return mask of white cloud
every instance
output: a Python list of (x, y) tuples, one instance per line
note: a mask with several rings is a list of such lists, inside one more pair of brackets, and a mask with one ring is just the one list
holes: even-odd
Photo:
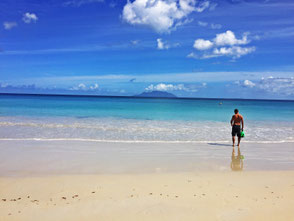
[(100, 86), (96, 83), (88, 88), (91, 90), (97, 90), (99, 87)]
[(253, 88), (256, 84), (249, 80), (244, 80), (243, 84), (246, 88), (247, 87)]
[(215, 40), (214, 38), (214, 42), (217, 46), (232, 45), (230, 46), (237, 45), (241, 45), (248, 44), (249, 42), (248, 38), (247, 40), (248, 33), (244, 33), (242, 37), (242, 39), (237, 39), (232, 31), (229, 30), (224, 33), (217, 34)]
[(77, 90), (86, 91), (92, 91), (97, 90), (99, 89), (99, 85), (96, 83), (92, 85), (91, 84), (88, 88), (84, 83), (81, 83), (77, 86), (71, 87), (70, 90), (72, 90), (79, 91)]
[(212, 53), (213, 54), (209, 54), (213, 57), (223, 56), (227, 56), (235, 58), (239, 58), (244, 55), (251, 53), (255, 51), (255, 47), (246, 47), (235, 46), (231, 47), (227, 47), (215, 48)]
[(193, 12), (201, 12), (210, 6), (208, 1), (197, 4), (196, 0), (139, 0), (132, 1), (134, 2), (128, 1), (124, 8), (123, 7), (122, 17), (125, 21), (133, 25), (146, 25), (152, 28), (159, 33), (168, 33), (173, 30), (178, 26), (185, 24), (188, 21), (187, 16)]
[(27, 12), (27, 13), (24, 14), (22, 19), (23, 19), (24, 22), (28, 24), (32, 22), (36, 22), (38, 20), (38, 16), (37, 18), (36, 14)]
[[(205, 59), (223, 56), (233, 57), (231, 58), (235, 59), (240, 58), (240, 57), (253, 52), (257, 49), (256, 48), (252, 46), (253, 47), (242, 47), (238, 45), (245, 45), (251, 42), (248, 39), (248, 33), (244, 33), (241, 39), (237, 39), (235, 35), (232, 31), (228, 30), (228, 31), (216, 35), (216, 36), (213, 40), (197, 39), (195, 41), (193, 47), (196, 49), (201, 51), (205, 51), (202, 55), (197, 55), (193, 52), (188, 55), (187, 57), (191, 58), (200, 59)], [(209, 49), (213, 49), (209, 51), (206, 51), (209, 50)], [(222, 46), (224, 47), (219, 47)]]
[(162, 41), (162, 39), (158, 38), (157, 41), (157, 49), (162, 50), (171, 48), (170, 47), (170, 46)]
[(262, 78), (260, 82), (258, 82), (258, 86), (259, 88), (268, 92), (283, 95), (294, 95), (294, 77), (283, 78), (279, 77), (269, 77), (265, 78)]
[(5, 22), (3, 23), (4, 29), (9, 30), (17, 26), (17, 23), (15, 22)]
[(182, 84), (175, 85), (171, 84), (167, 84), (162, 83), (155, 85), (152, 84), (150, 85), (146, 88), (144, 89), (147, 91), (178, 91), (182, 90), (184, 91), (188, 91), (188, 89)]
[(198, 50), (205, 50), (210, 49), (213, 45), (213, 43), (211, 41), (202, 39), (198, 39), (196, 40), (195, 41), (193, 47), (197, 49)]
[(272, 94), (289, 96), (294, 95), (294, 77), (274, 77), (270, 76), (265, 78), (264, 77), (259, 80), (255, 80), (254, 82), (249, 80), (240, 81), (236, 81), (235, 84), (244, 87), (249, 88), (253, 88), (267, 92)]
[(154, 85), (152, 84), (145, 88), (145, 91), (179, 91), (192, 92), (196, 92), (201, 88), (205, 88), (207, 85), (207, 83), (195, 84), (193, 84), (186, 86), (183, 84), (169, 84), (159, 83), (161, 84)]

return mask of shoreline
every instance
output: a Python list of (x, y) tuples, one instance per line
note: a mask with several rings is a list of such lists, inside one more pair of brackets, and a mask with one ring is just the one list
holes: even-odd
[[(126, 143), (75, 141), (40, 141), (22, 140), (16, 141), (0, 141), (0, 176), (30, 176), (46, 174), (46, 175), (83, 174), (126, 174), (131, 173), (135, 174), (146, 173), (167, 173), (213, 171), (219, 172), (222, 171), (241, 170), (246, 171), (289, 171), (294, 170), (294, 152), (292, 143), (281, 143), (277, 144), (271, 143), (264, 144), (252, 143), (241, 143), (240, 155), (236, 146), (233, 154), (233, 147), (228, 143), (176, 143)], [(234, 153), (234, 161), (232, 156)]]
[[(206, 144), (211, 145), (221, 143), (229, 144), (233, 142), (231, 141), (218, 140), (206, 141), (180, 141), (182, 140), (177, 141), (157, 140), (106, 140), (98, 139), (78, 138), (0, 138), (0, 141), (38, 141), (42, 142), (43, 141), (47, 142), (54, 141), (72, 141), (83, 142), (87, 142), (106, 143), (122, 143), (147, 144), (151, 144), (156, 143), (161, 144)], [(290, 140), (270, 141), (253, 141), (243, 140), (242, 143), (255, 144), (289, 144), (294, 143), (294, 140)]]

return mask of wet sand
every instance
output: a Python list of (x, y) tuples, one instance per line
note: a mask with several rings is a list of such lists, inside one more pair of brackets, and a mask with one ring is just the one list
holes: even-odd
[[(0, 141), (0, 176), (20, 176), (82, 174), (102, 174), (133, 173), (174, 172), (220, 171), (230, 171), (232, 160), (232, 147), (230, 142), (208, 143), (129, 143), (97, 142), (63, 141), (25, 141), (21, 140), (17, 141)], [(266, 170), (294, 170), (294, 154), (293, 143), (241, 143), (241, 151), (243, 166), (243, 170), (247, 171)], [(235, 146), (235, 157), (237, 157), (238, 152)]]

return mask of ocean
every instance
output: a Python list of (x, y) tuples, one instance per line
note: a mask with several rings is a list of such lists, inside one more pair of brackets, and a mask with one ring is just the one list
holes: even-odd
[(274, 143), (289, 142), (294, 142), (294, 101), (223, 99), (171, 99), (149, 98), (122, 97), (77, 96), (13, 95), (1, 94), (0, 99), (0, 140), (66, 140), (124, 142), (198, 143), (215, 142), (231, 142), (231, 133), (230, 120), (235, 108), (239, 109), (245, 120), (245, 137), (242, 142)]

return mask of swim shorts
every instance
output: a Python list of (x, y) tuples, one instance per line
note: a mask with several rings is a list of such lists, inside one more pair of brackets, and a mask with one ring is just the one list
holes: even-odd
[(236, 136), (237, 135), (239, 137), (241, 137), (241, 130), (240, 125), (233, 125), (232, 130), (232, 136)]

